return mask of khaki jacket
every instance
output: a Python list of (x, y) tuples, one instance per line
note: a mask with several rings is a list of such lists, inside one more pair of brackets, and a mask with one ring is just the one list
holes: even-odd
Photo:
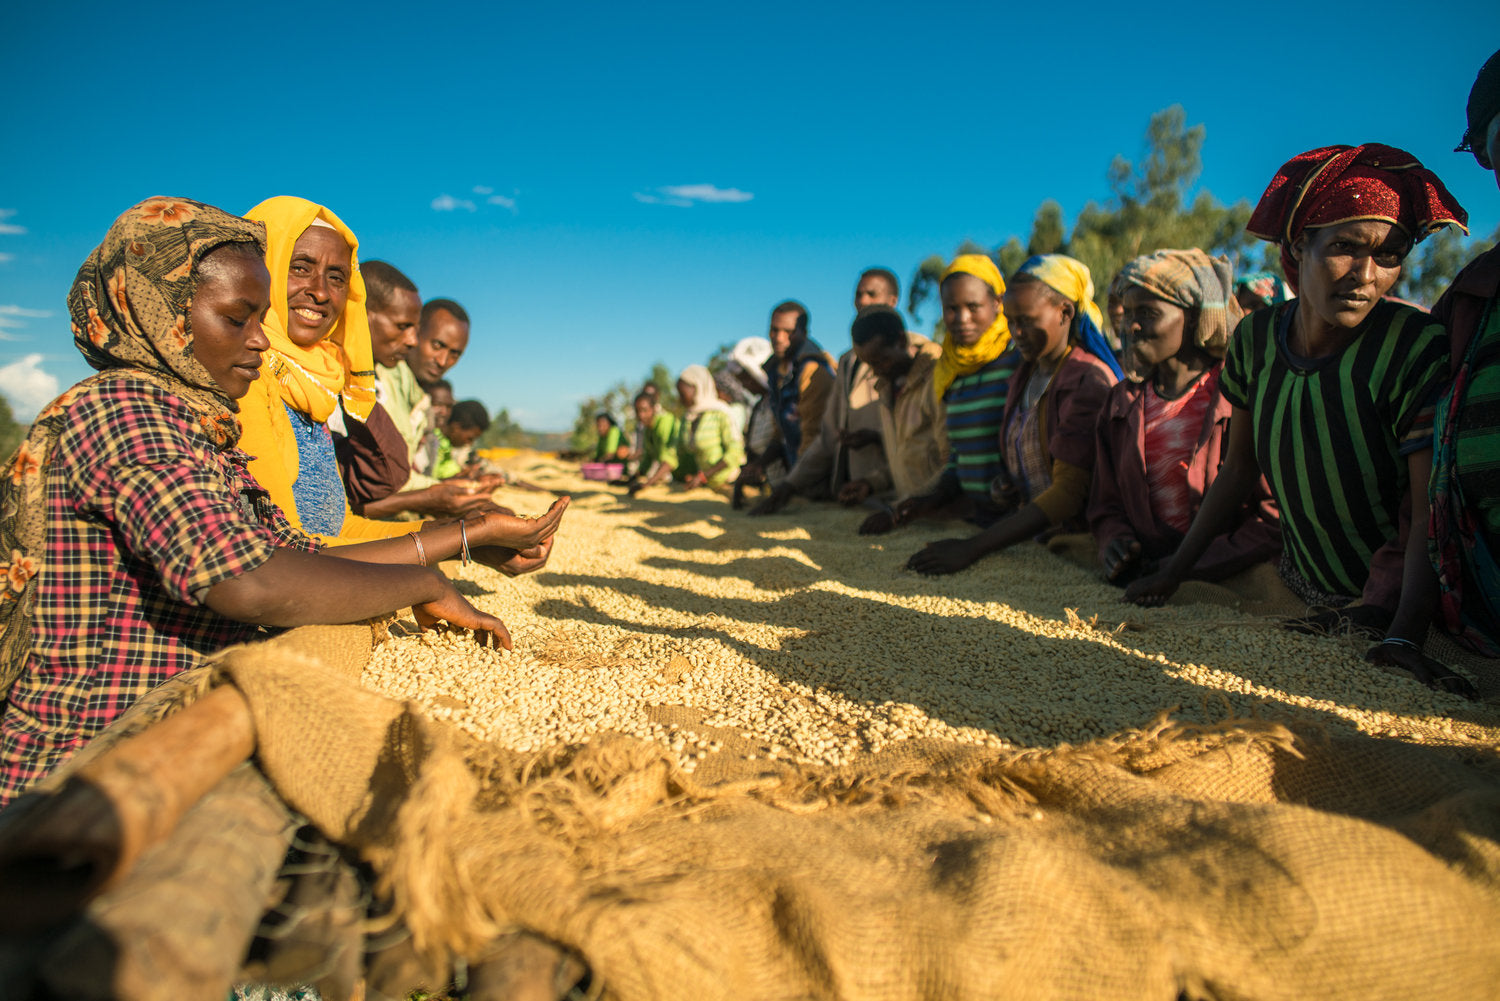
[(885, 378), (877, 379), (876, 388), (879, 397), (883, 444), (896, 502), (933, 491), (947, 464), (946, 408), (934, 391), (933, 376), (942, 347), (920, 334), (908, 333), (908, 344), (917, 348), (917, 354), (898, 391)]
[(827, 401), (817, 435), (803, 442), (803, 449), (786, 481), (804, 496), (836, 496), (847, 482), (861, 479), (869, 483), (877, 494), (885, 492), (891, 485), (882, 446), (877, 444), (851, 450), (839, 443), (839, 432), (865, 429), (882, 431), (875, 377), (870, 368), (860, 363), (852, 348), (839, 359), (833, 387)]

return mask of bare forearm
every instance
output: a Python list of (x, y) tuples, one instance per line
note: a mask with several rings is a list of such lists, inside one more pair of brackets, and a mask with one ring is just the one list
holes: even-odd
[(1032, 503), (1001, 519), (983, 531), (974, 541), (982, 554), (989, 554), (1006, 548), (1036, 536), (1052, 523), (1042, 507)]
[[(458, 554), (462, 546), (462, 536), (458, 520), (442, 524), (428, 522), (427, 527), (411, 534), (325, 550), (325, 555), (351, 561), (390, 565), (430, 565)], [(472, 537), (476, 532), (470, 523), (471, 546), (476, 542)], [(419, 537), (421, 543), (420, 548), (417, 543)]]
[(1428, 553), (1429, 506), (1428, 501), (1428, 484), (1431, 474), (1431, 450), (1424, 450), (1408, 458), (1411, 498), (1411, 519), (1405, 551), (1400, 602), (1386, 637), (1409, 641), (1420, 646), (1425, 642), (1438, 592), (1437, 578)]
[(240, 621), (269, 626), (288, 627), (318, 623), (354, 622), (440, 599), (447, 592), (443, 576), (430, 568), (361, 562), (338, 556), (279, 549), (271, 558), (252, 571), (216, 584), (208, 591), (206, 604), (219, 614)]
[(371, 519), (388, 520), (405, 511), (419, 511), (433, 499), (432, 487), (422, 489), (399, 492), (366, 504), (363, 511), (364, 516)]

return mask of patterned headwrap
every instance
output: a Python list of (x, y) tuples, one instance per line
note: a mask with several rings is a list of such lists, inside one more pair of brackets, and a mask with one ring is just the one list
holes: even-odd
[(68, 425), (68, 408), (81, 392), (103, 382), (130, 378), (148, 382), (179, 397), (197, 414), (201, 431), (217, 448), (231, 448), (239, 439), (236, 402), (225, 395), (193, 353), (188, 314), (203, 257), (228, 243), (244, 243), (263, 253), (264, 227), (187, 199), (156, 197), (136, 205), (120, 216), (79, 269), (67, 301), (75, 344), (90, 366), (100, 371), (63, 394), (41, 411), (0, 479), (0, 603), (0, 698), (23, 670), (31, 645), (31, 617), (45, 549), (47, 468), (58, 440)]
[[(271, 308), (263, 327), (272, 347), (265, 354), (265, 370), (278, 381), (281, 398), (295, 410), (320, 422), (328, 420), (341, 398), (347, 412), (361, 422), (367, 418), (376, 400), (373, 358), (366, 308), (366, 290), (358, 268), (358, 239), (333, 212), (306, 199), (276, 195), (247, 212), (246, 218), (264, 222), (267, 234), (267, 264), (272, 280)], [(326, 338), (309, 348), (298, 347), (287, 335), (287, 277), (294, 246), (304, 232), (316, 223), (335, 230), (351, 248), (351, 269), (348, 299), (343, 313)]]
[[(1010, 344), (1010, 332), (1003, 312), (997, 310), (996, 319), (980, 336), (974, 344), (966, 347), (958, 345), (951, 334), (943, 338), (942, 353), (938, 360), (933, 375), (934, 387), (938, 400), (942, 398), (953, 381), (960, 376), (974, 373), (1004, 353)], [(958, 255), (943, 273), (939, 285), (954, 274), (967, 274), (984, 282), (997, 300), (1004, 294), (1006, 286), (998, 268), (989, 256), (982, 254)]]
[(1029, 275), (1047, 285), (1073, 303), (1076, 308), (1079, 345), (1105, 362), (1118, 378), (1123, 378), (1123, 372), (1102, 332), (1103, 318), (1094, 299), (1095, 289), (1088, 267), (1074, 258), (1060, 254), (1035, 255), (1023, 263), (1016, 273)]
[(1284, 281), (1272, 271), (1257, 271), (1243, 274), (1235, 278), (1235, 291), (1245, 288), (1267, 305), (1276, 305), (1284, 302), (1291, 298), (1289, 289)]
[(1291, 246), (1306, 229), (1367, 220), (1387, 221), (1400, 227), (1417, 242), (1444, 225), (1453, 224), (1466, 232), (1467, 214), (1438, 178), (1410, 153), (1394, 147), (1373, 143), (1358, 146), (1336, 145), (1313, 150), (1296, 156), (1278, 170), (1254, 211), (1246, 227), (1250, 234), (1280, 245), (1282, 268), (1294, 292), (1299, 287), (1296, 261), (1292, 257)]
[(1233, 270), (1226, 256), (1212, 257), (1194, 247), (1188, 250), (1159, 250), (1152, 254), (1137, 257), (1126, 264), (1118, 279), (1122, 289), (1134, 284), (1155, 297), (1195, 313), (1197, 320), (1195, 329), (1190, 332), (1196, 345), (1217, 359), (1224, 356), (1230, 335), (1242, 312), (1233, 297)]

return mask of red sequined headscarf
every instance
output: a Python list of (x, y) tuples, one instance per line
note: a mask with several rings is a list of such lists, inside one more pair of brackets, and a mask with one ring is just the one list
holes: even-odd
[(1444, 225), (1453, 224), (1467, 232), (1467, 213), (1433, 172), (1424, 167), (1416, 157), (1402, 149), (1376, 143), (1357, 146), (1338, 145), (1311, 150), (1291, 159), (1278, 170), (1247, 224), (1248, 233), (1280, 245), (1282, 268), (1292, 289), (1298, 289), (1297, 267), (1289, 249), (1305, 229), (1364, 220), (1386, 221), (1401, 227), (1417, 242)]

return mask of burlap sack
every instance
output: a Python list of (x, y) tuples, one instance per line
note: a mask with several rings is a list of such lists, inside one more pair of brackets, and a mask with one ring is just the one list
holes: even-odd
[(608, 998), (917, 999), (1479, 998), (1500, 982), (1500, 783), (1493, 751), (1413, 747), (1365, 738), (1328, 741), (1260, 723), (1193, 731), (1166, 724), (1084, 747), (1025, 753), (919, 742), (842, 768), (743, 765), (713, 786), (678, 771), (658, 746), (623, 738), (526, 757), (481, 744), (407, 706), (273, 654), (235, 657), (224, 669), (253, 707), (259, 739), (258, 759), (279, 793), (334, 840), (354, 846), (374, 865), (420, 945), (431, 953), (476, 956), (501, 933), (524, 928), (578, 951)]

